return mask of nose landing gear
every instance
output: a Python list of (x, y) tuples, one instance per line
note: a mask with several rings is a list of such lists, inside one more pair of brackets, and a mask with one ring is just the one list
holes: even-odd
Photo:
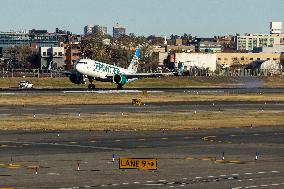
[(89, 78), (90, 85), (89, 83), (88, 88), (90, 90), (95, 89), (95, 84), (93, 84), (93, 78)]

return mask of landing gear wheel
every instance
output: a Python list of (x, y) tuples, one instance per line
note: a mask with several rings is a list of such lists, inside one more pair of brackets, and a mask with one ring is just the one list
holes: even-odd
[(123, 88), (123, 86), (119, 84), (117, 86), (117, 90), (122, 90)]
[(93, 84), (89, 84), (88, 87), (88, 89), (92, 90), (90, 89), (95, 89), (95, 85)]

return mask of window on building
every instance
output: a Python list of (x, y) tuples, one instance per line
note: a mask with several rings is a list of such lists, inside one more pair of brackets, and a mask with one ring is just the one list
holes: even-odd
[(54, 56), (57, 56), (57, 52), (56, 53), (55, 51)]
[(218, 60), (221, 60), (221, 58), (218, 58)]
[(43, 52), (43, 56), (46, 56), (46, 52)]
[(273, 60), (277, 60), (277, 58), (273, 58)]
[(260, 60), (260, 58), (257, 58), (257, 60)]
[(245, 58), (243, 57), (241, 57), (241, 60), (245, 60)]
[(59, 52), (58, 54), (59, 56), (63, 56), (62, 52)]
[(250, 58), (250, 60), (254, 60), (254, 58)]
[(270, 60), (270, 58), (267, 58), (267, 60)]

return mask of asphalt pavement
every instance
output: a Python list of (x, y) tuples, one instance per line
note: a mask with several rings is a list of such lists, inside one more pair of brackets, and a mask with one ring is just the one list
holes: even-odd
[(211, 93), (223, 94), (221, 93), (238, 94), (260, 93), (263, 94), (275, 94), (284, 93), (284, 88), (280, 88), (258, 87), (234, 87), (230, 88), (230, 87), (225, 88), (221, 87), (202, 87), (197, 88), (193, 87), (187, 88), (176, 88), (124, 88), (123, 90), (119, 90), (111, 88), (97, 88), (93, 90), (89, 90), (85, 88), (36, 88), (30, 89), (8, 88), (0, 88), (0, 94), (30, 94), (34, 93), (39, 94), (51, 94), (74, 93), (107, 93), (141, 93), (142, 91), (146, 91), (150, 93), (155, 93), (159, 92), (162, 93), (166, 92), (183, 93), (198, 93), (202, 94)]
[[(0, 187), (19, 188), (106, 188), (123, 188), (127, 189), (138, 188), (214, 188), (218, 189), (223, 188), (231, 189), (244, 188), (284, 188), (284, 127), (252, 127), (242, 128), (172, 131), (145, 131), (133, 132), (91, 131), (1, 131), (0, 136)], [(129, 169), (119, 169), (118, 159), (123, 157), (134, 158), (157, 158), (158, 169), (154, 171)], [(113, 153), (116, 159), (112, 162)], [(224, 152), (224, 161), (222, 158)]]

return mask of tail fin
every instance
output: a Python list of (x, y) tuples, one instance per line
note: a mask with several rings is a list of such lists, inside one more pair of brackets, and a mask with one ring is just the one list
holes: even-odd
[(137, 48), (135, 53), (130, 64), (128, 68), (129, 71), (136, 73), (138, 68), (139, 63), (138, 59), (139, 61), (140, 55), (140, 50), (141, 49)]

